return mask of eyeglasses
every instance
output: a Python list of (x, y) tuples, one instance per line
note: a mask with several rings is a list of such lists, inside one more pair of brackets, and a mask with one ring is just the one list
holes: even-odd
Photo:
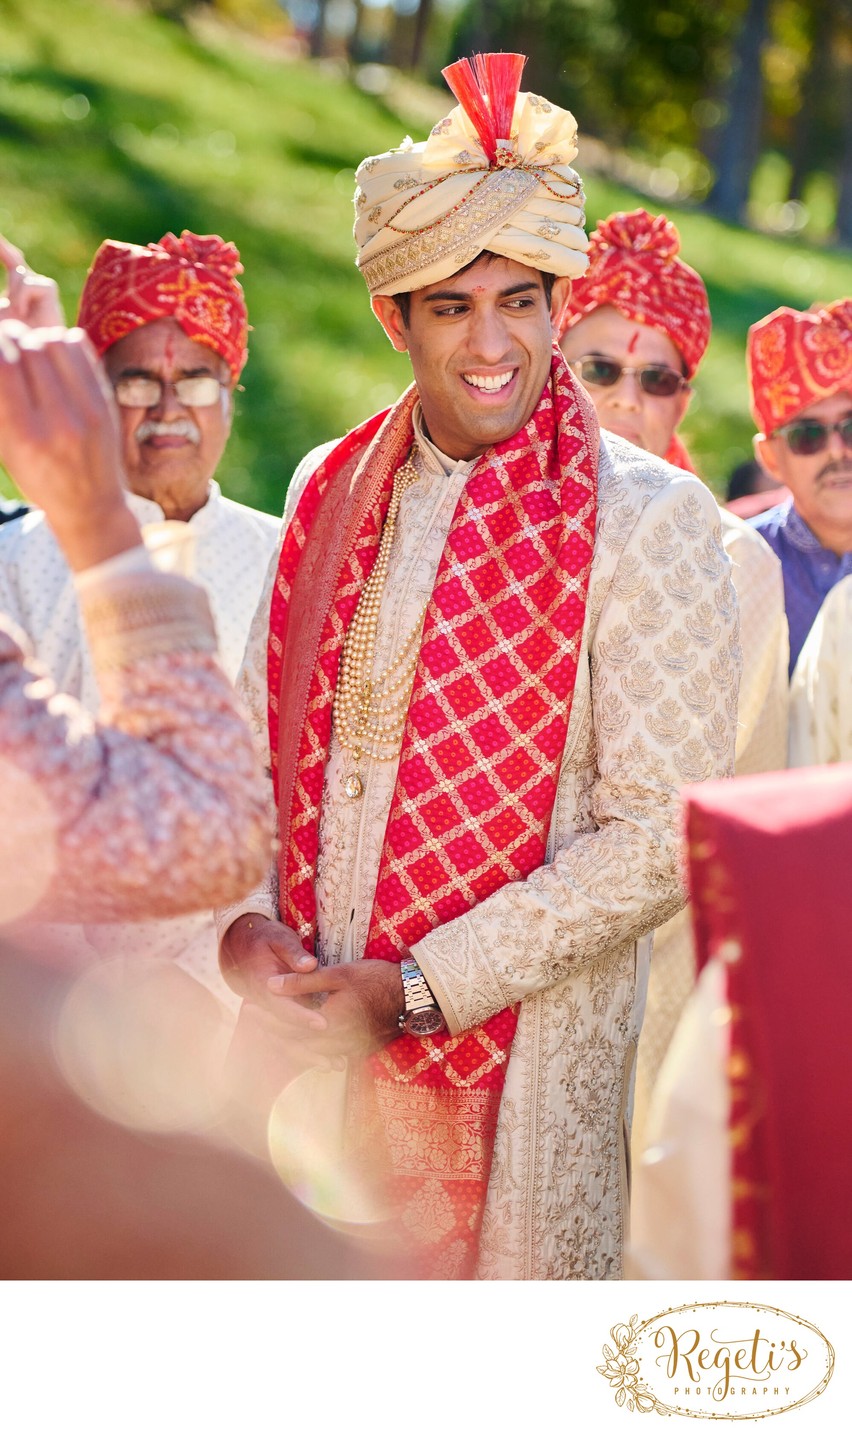
[(793, 421), (772, 432), (783, 437), (791, 453), (798, 456), (812, 456), (824, 450), (828, 443), (830, 435), (835, 432), (839, 435), (842, 443), (846, 449), (852, 450), (852, 414), (833, 424), (826, 424), (816, 419), (805, 419)]
[(122, 407), (146, 409), (157, 406), (161, 402), (164, 390), (171, 387), (182, 405), (193, 408), (213, 406), (218, 401), (223, 382), (211, 375), (191, 375), (172, 382), (163, 381), (156, 377), (139, 375), (120, 378), (116, 380), (113, 387), (117, 403)]
[(635, 367), (623, 366), (616, 361), (602, 356), (591, 355), (569, 362), (583, 382), (602, 387), (611, 387), (617, 384), (624, 375), (635, 375), (642, 390), (653, 397), (670, 397), (683, 388), (689, 388), (688, 382), (676, 371), (665, 365), (647, 364)]

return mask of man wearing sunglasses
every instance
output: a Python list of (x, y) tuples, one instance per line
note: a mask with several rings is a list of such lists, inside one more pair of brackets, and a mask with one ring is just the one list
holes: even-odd
[[(234, 391), (247, 357), (247, 308), (238, 276), (242, 268), (236, 248), (217, 237), (184, 233), (144, 246), (105, 240), (96, 255), (81, 296), (79, 323), (102, 358), (117, 404), (129, 506), (148, 539), (176, 537), (173, 553), (182, 555), (181, 567), (207, 588), (216, 627), (220, 661), (231, 680), (235, 677), (280, 524), (273, 517), (224, 498), (214, 477), (230, 433)], [(24, 631), (34, 652), (60, 690), (78, 699), (93, 713), (99, 709), (98, 685), (81, 618), (77, 585), (42, 513), (37, 510), (0, 529), (0, 608)], [(172, 958), (234, 1007), (219, 974), (213, 930), (206, 914), (152, 924), (97, 928), (44, 936), (87, 958), (90, 944), (147, 962)], [(20, 251), (3, 244), (0, 257), (10, 274), (3, 314), (32, 320), (33, 295), (40, 299), (39, 324), (61, 321), (55, 289), (45, 277), (32, 275)], [(163, 533), (163, 520), (180, 522)]]
[(761, 464), (790, 490), (792, 498), (751, 521), (781, 560), (790, 637), (790, 674), (826, 595), (843, 577), (852, 574), (852, 299), (847, 298), (806, 313), (782, 306), (749, 330), (747, 356), (752, 410), (759, 432), (755, 438), (755, 452)]
[[(572, 368), (591, 396), (602, 427), (685, 470), (694, 467), (677, 431), (691, 401), (692, 385), (711, 335), (711, 316), (704, 281), (679, 255), (680, 237), (671, 220), (641, 210), (615, 214), (602, 221), (590, 238), (590, 268), (573, 284), (561, 346)], [(740, 774), (773, 770), (785, 766), (787, 735), (787, 642), (780, 568), (769, 549), (740, 518), (719, 510), (722, 540), (733, 566), (732, 576), (739, 603), (743, 667), (739, 698), (735, 771)], [(690, 913), (684, 910), (656, 931), (643, 1029), (639, 1043), (633, 1137), (637, 1155), (641, 1153), (648, 1106), (658, 1072), (695, 976)]]
[(691, 382), (709, 341), (711, 323), (705, 288), (699, 274), (678, 257), (679, 235), (674, 225), (663, 216), (653, 217), (642, 208), (629, 213), (616, 213), (601, 222), (590, 238), (589, 269), (573, 286), (561, 346), (570, 366), (592, 396), (601, 426), (640, 447), (681, 467), (692, 468), (676, 432), (691, 402)]

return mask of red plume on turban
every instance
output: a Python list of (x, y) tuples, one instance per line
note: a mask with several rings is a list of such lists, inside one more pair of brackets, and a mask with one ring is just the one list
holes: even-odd
[(750, 328), (747, 343), (747, 360), (752, 412), (758, 429), (767, 436), (813, 403), (844, 390), (852, 392), (852, 299), (845, 298), (823, 308), (802, 312), (789, 307), (779, 308)]
[(81, 298), (78, 323), (87, 332), (100, 355), (138, 326), (163, 318), (175, 318), (190, 339), (207, 345), (223, 357), (236, 381), (247, 359), (247, 313), (244, 292), (236, 277), (244, 270), (236, 247), (217, 236), (200, 236), (184, 230), (179, 238), (169, 232), (159, 242), (145, 247), (108, 240), (100, 246), (88, 275)]
[(462, 59), (443, 69), (443, 76), (477, 131), (487, 158), (492, 166), (497, 165), (499, 145), (510, 140), (513, 115), (521, 78), (527, 57), (516, 53), (474, 54), (473, 64), (467, 59)]
[(588, 270), (573, 282), (566, 330), (599, 307), (611, 306), (635, 322), (648, 325), (666, 335), (677, 348), (685, 363), (688, 379), (694, 376), (710, 338), (711, 320), (706, 289), (698, 273), (678, 257), (680, 239), (676, 226), (663, 215), (653, 217), (642, 208), (631, 212), (619, 212), (602, 221), (590, 237)]

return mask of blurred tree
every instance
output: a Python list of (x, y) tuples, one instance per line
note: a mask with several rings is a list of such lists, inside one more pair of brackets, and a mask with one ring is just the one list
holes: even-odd
[(838, 180), (837, 235), (841, 244), (852, 246), (852, 0), (837, 0), (836, 61), (839, 81), (838, 90), (840, 105), (840, 136), (841, 142)]
[(325, 47), (328, 0), (314, 0), (314, 16), (310, 31), (309, 50), (311, 58), (321, 58), (324, 53)]
[(722, 218), (736, 222), (743, 218), (748, 198), (752, 175), (760, 150), (764, 102), (764, 85), (762, 53), (768, 39), (771, 0), (748, 0), (740, 31), (732, 49), (730, 75), (724, 101), (725, 115), (720, 132), (715, 157), (717, 177), (708, 199), (708, 207)]
[(656, 152), (675, 145), (695, 145), (697, 132), (695, 107), (712, 86), (741, 6), (741, 0), (721, 0), (709, 7), (704, 0), (661, 0), (656, 6), (637, 6), (634, 0), (469, 0), (460, 15), (456, 35), (456, 54), (484, 48), (520, 50), (531, 57), (524, 83), (577, 112), (583, 129), (615, 144), (639, 143)]
[(834, 26), (833, 7), (829, 0), (810, 0), (805, 8), (809, 22), (810, 47), (806, 67), (801, 81), (799, 103), (793, 119), (790, 152), (791, 169), (788, 190), (788, 200), (802, 201), (806, 182), (814, 166), (819, 129), (831, 80), (831, 43)]

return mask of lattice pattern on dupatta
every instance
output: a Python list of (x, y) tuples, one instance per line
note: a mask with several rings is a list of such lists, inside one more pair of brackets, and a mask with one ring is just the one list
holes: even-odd
[[(526, 427), (482, 456), (469, 475), (451, 524), (427, 611), (364, 957), (398, 960), (417, 940), (543, 864), (576, 677), (594, 542), (598, 433), (593, 407), (555, 349), (549, 382)], [(413, 390), (385, 418), (380, 415), (338, 445), (307, 485), (284, 543), (271, 613), (269, 658), (271, 747), (276, 768), (282, 849), (280, 863), (282, 917), (312, 946), (317, 918), (314, 890), (323, 781), (343, 638), (375, 557), (395, 473), (412, 446)], [(402, 1216), (432, 1276), (468, 1274), (475, 1258), (499, 1105), (517, 1014), (506, 1009), (474, 1032), (420, 1041), (404, 1034), (372, 1059), (357, 1086), (361, 1126), (384, 1140)], [(299, 641), (286, 645), (288, 627)]]

